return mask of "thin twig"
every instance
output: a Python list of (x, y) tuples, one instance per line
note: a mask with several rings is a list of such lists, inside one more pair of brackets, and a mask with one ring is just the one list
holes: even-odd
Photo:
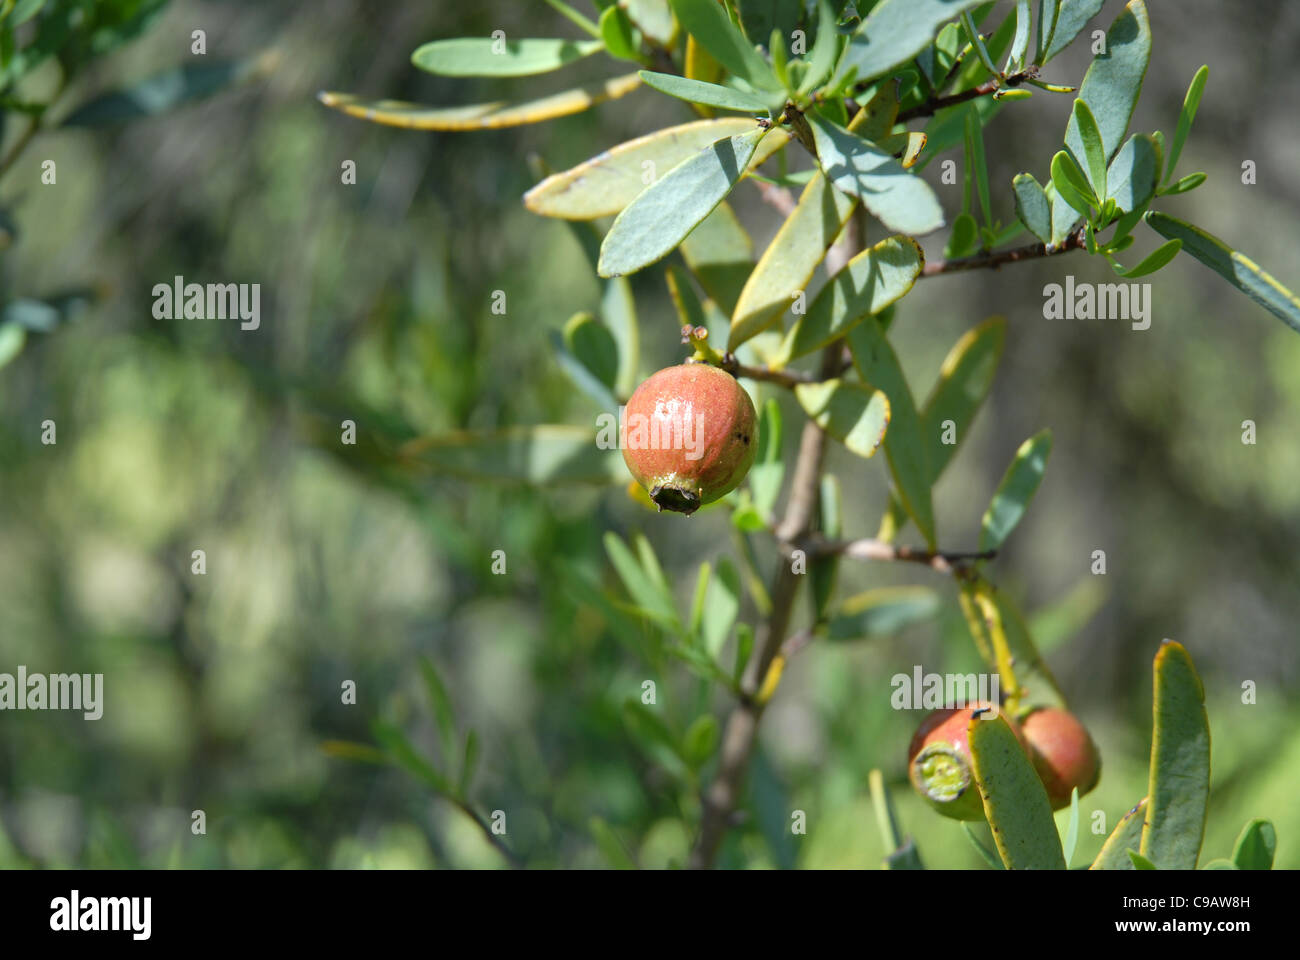
[(756, 180), (761, 199), (774, 208), (784, 217), (789, 217), (795, 210), (797, 202), (792, 192), (787, 188), (770, 183)]
[(502, 855), (514, 869), (523, 869), (525, 865), (524, 861), (496, 834), (492, 830), (488, 823), (465, 801), (455, 797), (451, 798), (453, 804), (471, 819), (488, 840)]
[(932, 97), (912, 108), (899, 112), (895, 122), (906, 122), (913, 119), (932, 116), (939, 110), (996, 93), (1000, 89), (1017, 87), (1037, 75), (1037, 68), (1033, 67), (1022, 72), (1011, 74), (1001, 78), (994, 78), (979, 85), (956, 94)]
[(817, 537), (807, 537), (789, 544), (789, 549), (800, 549), (810, 556), (838, 555), (853, 559), (912, 562), (928, 566), (942, 573), (951, 573), (956, 566), (996, 558), (997, 550), (979, 551), (934, 551), (909, 547), (871, 538), (848, 541), (830, 541)]
[(925, 277), (976, 269), (996, 269), (1006, 264), (1058, 255), (1084, 247), (1084, 232), (1082, 228), (1068, 236), (1059, 247), (1051, 248), (1039, 243), (1001, 251), (986, 251), (968, 257), (927, 262), (921, 276)]

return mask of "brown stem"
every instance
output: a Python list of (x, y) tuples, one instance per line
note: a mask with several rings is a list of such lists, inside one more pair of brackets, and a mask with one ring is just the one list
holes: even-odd
[(809, 556), (821, 556), (837, 554), (853, 559), (913, 562), (928, 566), (942, 573), (951, 573), (955, 566), (996, 558), (997, 550), (971, 552), (949, 551), (933, 551), (913, 548), (870, 538), (847, 541), (830, 541), (814, 536), (790, 543), (790, 547), (802, 550)]
[(896, 122), (906, 122), (913, 119), (932, 116), (939, 110), (995, 93), (1000, 89), (1017, 87), (1037, 74), (1037, 68), (1018, 73), (1010, 74), (1003, 78), (994, 78), (979, 85), (959, 93), (946, 96), (935, 96), (914, 107), (899, 113)]
[(926, 277), (975, 269), (996, 269), (1006, 264), (1058, 255), (1084, 247), (1084, 231), (1082, 228), (1068, 236), (1058, 248), (1049, 248), (1040, 243), (995, 252), (985, 251), (968, 257), (928, 262), (923, 269), (922, 276)]

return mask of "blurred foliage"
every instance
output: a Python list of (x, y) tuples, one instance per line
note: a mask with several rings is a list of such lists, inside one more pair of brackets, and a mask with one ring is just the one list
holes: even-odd
[[(648, 90), (541, 127), (434, 135), (371, 126), (325, 111), (312, 97), (325, 86), (427, 103), (485, 102), (568, 88), (572, 81), (438, 78), (411, 68), (409, 49), (439, 37), (576, 33), (542, 4), (170, 3), (17, 2), (0, 29), (6, 137), (0, 157), (0, 296), (0, 670), (104, 672), (105, 714), (0, 714), (0, 866), (369, 867), (505, 865), (471, 817), (395, 767), (344, 760), (327, 743), (369, 743), (379, 720), (448, 772), (459, 772), (419, 665), (427, 657), (441, 675), (458, 737), (477, 731), (479, 761), (467, 792), (479, 817), (505, 810), (508, 846), (531, 866), (678, 865), (686, 859), (711, 738), (729, 702), (675, 660), (660, 631), (610, 600), (625, 595), (603, 534), (654, 546), (677, 611), (691, 611), (700, 562), (713, 564), (708, 603), (757, 619), (748, 572), (722, 574), (736, 536), (723, 512), (659, 519), (622, 494), (559, 482), (546, 489), (469, 482), (397, 464), (392, 452), (409, 437), (459, 430), (592, 421), (599, 410), (552, 362), (552, 334), (602, 297), (580, 242), (523, 209), (531, 152), (558, 170), (686, 115), (681, 105)], [(903, 303), (890, 333), (912, 383), (932, 383), (952, 343), (993, 313), (1008, 317), (1003, 361), (985, 409), (934, 493), (946, 545), (975, 545), (981, 513), (1023, 438), (1051, 425), (1053, 460), (1030, 511), (998, 559), (999, 585), (1061, 640), (1043, 651), (1104, 756), (1101, 786), (1082, 800), (1075, 865), (1088, 861), (1148, 784), (1152, 653), (1163, 636), (1183, 642), (1204, 678), (1213, 743), (1210, 812), (1203, 859), (1232, 856), (1240, 826), (1257, 814), (1275, 821), (1278, 867), (1300, 867), (1299, 745), (1285, 735), (1300, 722), (1300, 600), (1293, 546), (1300, 537), (1300, 340), (1186, 256), (1153, 277), (1154, 324), (1139, 335), (1112, 321), (1044, 321), (1041, 292), (1060, 272), (1041, 263), (926, 282)], [(978, 852), (906, 787), (904, 750), (918, 716), (889, 708), (890, 676), (921, 662), (976, 669), (953, 584), (936, 575), (937, 616), (866, 643), (815, 643), (788, 663), (750, 778), (752, 818), (724, 846), (724, 866), (876, 867), (891, 852), (876, 829), (868, 772), (882, 769), (902, 827), (930, 867), (981, 866)], [(1300, 13), (1278, 0), (1234, 10), (1200, 0), (1152, 12), (1160, 46), (1133, 123), (1146, 130), (1177, 116), (1194, 63), (1215, 71), (1183, 155), (1217, 187), (1167, 199), (1168, 208), (1223, 235), (1248, 236), (1280, 278), (1300, 277), (1294, 231), (1300, 196), (1281, 173), (1293, 167)], [(154, 319), (150, 290), (175, 278), (262, 284), (262, 329), (249, 335), (232, 322)], [(1025, 154), (997, 151), (997, 141), (1050, 157), (1069, 113), (1069, 98), (1040, 97), (990, 123), (989, 181), (1009, 185)], [(891, 495), (885, 467), (832, 450), (846, 531), (872, 530)], [(661, 282), (635, 276), (645, 369), (680, 357), (679, 322)], [(841, 594), (917, 582), (917, 569), (842, 563)], [(732, 202), (761, 247), (779, 223), (749, 187)], [(190, 52), (194, 29), (206, 30), (208, 57), (235, 84), (218, 90)], [(1084, 44), (1054, 60), (1063, 76), (1080, 77), (1090, 57)], [(1070, 264), (1079, 281), (1110, 282), (1107, 265), (1081, 257)], [(804, 416), (793, 398), (767, 388), (791, 425)], [(808, 836), (790, 836), (789, 810), (808, 811)], [(358, 423), (357, 447), (336, 443), (342, 419)], [(924, 174), (950, 208), (952, 200), (935, 163)], [(1107, 551), (1106, 577), (1089, 575), (1092, 550)], [(657, 684), (656, 711), (639, 708), (645, 680)], [(1259, 424), (1257, 445), (1238, 442), (1243, 419)], [(1258, 164), (1259, 185), (1240, 184), (1243, 160)], [(206, 551), (207, 575), (190, 574), (194, 549)], [(207, 835), (190, 834), (194, 809), (206, 811)], [(43, 420), (57, 422), (57, 444), (41, 444)], [(1258, 683), (1258, 703), (1241, 703), (1242, 682)], [(43, 161), (56, 161), (57, 184), (41, 183)], [(778, 560), (754, 541), (760, 572)], [(346, 160), (356, 161), (356, 185), (340, 182)], [(492, 312), (494, 290), (508, 293), (506, 313)], [(594, 81), (600, 64), (570, 67)]]

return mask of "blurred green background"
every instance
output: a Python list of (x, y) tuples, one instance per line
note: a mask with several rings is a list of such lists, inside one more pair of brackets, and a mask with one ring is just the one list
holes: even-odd
[[(471, 794), (479, 812), (506, 811), (506, 842), (532, 866), (605, 866), (591, 823), (599, 817), (641, 867), (682, 862), (698, 815), (696, 774), (674, 767), (624, 722), (623, 704), (655, 680), (659, 714), (675, 732), (731, 705), (590, 599), (593, 582), (623, 596), (604, 553), (603, 533), (646, 533), (687, 607), (699, 562), (734, 554), (726, 512), (655, 517), (618, 489), (529, 489), (398, 471), (374, 439), (543, 422), (592, 425), (597, 411), (554, 364), (546, 336), (577, 310), (597, 307), (600, 289), (570, 231), (522, 209), (533, 152), (558, 170), (690, 113), (648, 89), (582, 115), (504, 132), (430, 135), (374, 126), (324, 109), (313, 97), (320, 88), (444, 104), (523, 98), (620, 70), (597, 57), (563, 74), (516, 81), (453, 81), (421, 74), (407, 60), (419, 42), (454, 35), (574, 36), (574, 28), (542, 3), (171, 2), (139, 37), (83, 66), (62, 92), (56, 63), (39, 64), (7, 98), (6, 151), (24, 131), (20, 102), (54, 100), (41, 131), (0, 181), (10, 241), (0, 264), (5, 302), (82, 291), (92, 300), (0, 369), (0, 671), (104, 673), (104, 718), (54, 713), (0, 713), (0, 866), (457, 867), (504, 864), (471, 820), (402, 771), (328, 756), (323, 741), (369, 742), (375, 717), (396, 723), (435, 760), (440, 750), (417, 665), (427, 655), (443, 674), (461, 730), (476, 729), (483, 759)], [(1007, 347), (990, 400), (935, 494), (941, 544), (971, 549), (985, 504), (1019, 443), (1044, 426), (1056, 436), (1044, 487), (991, 573), (1030, 612), (1098, 609), (1047, 658), (1104, 755), (1102, 785), (1086, 799), (1077, 865), (1097, 852), (1093, 811), (1110, 826), (1145, 793), (1153, 655), (1162, 637), (1185, 643), (1203, 674), (1214, 740), (1212, 810), (1202, 860), (1224, 855), (1250, 815), (1276, 820), (1279, 866), (1300, 867), (1300, 696), (1300, 338), (1186, 256), (1153, 278), (1153, 326), (1042, 318), (1044, 283), (1111, 279), (1103, 261), (1075, 256), (924, 281), (901, 305), (892, 336), (915, 392), (924, 395), (957, 337), (994, 313), (1008, 317)], [(928, 866), (978, 866), (957, 824), (928, 813), (906, 787), (904, 749), (920, 715), (890, 710), (891, 675), (974, 663), (951, 582), (919, 566), (863, 564), (841, 568), (842, 594), (891, 583), (928, 583), (944, 595), (942, 614), (889, 640), (809, 648), (793, 661), (765, 719), (751, 787), (753, 818), (727, 842), (723, 865), (875, 868), (883, 854), (867, 792), (867, 771), (881, 767)], [(1180, 171), (1207, 170), (1209, 184), (1163, 205), (1238, 246), (1293, 288), (1300, 282), (1300, 182), (1296, 178), (1300, 8), (1283, 0), (1154, 2), (1155, 50), (1134, 128), (1172, 131), (1188, 80), (1203, 61), (1211, 77)], [(61, 129), (59, 119), (97, 94), (189, 61), (192, 30), (206, 30), (209, 61), (257, 61), (255, 73), (207, 100), (127, 124)], [(1044, 181), (1071, 99), (1040, 94), (999, 114), (987, 136), (998, 214), (1011, 218), (1010, 178), (1025, 168)], [(236, 321), (154, 319), (151, 288), (180, 274), (190, 281), (261, 283), (262, 329), (241, 333)], [(844, 487), (847, 535), (871, 536), (888, 499), (883, 458), (863, 462), (837, 447), (827, 462)], [(683, 356), (660, 270), (636, 276), (646, 373)], [(733, 198), (760, 251), (779, 223), (750, 184)], [(1082, 40), (1052, 63), (1049, 80), (1077, 84), (1091, 55)], [(354, 450), (337, 443), (345, 417), (367, 438)], [(936, 163), (925, 174), (951, 209), (962, 187), (940, 185)], [(800, 413), (782, 396), (790, 454)], [(789, 835), (793, 809), (807, 811), (808, 835)], [(1095, 549), (1106, 550), (1107, 575), (1089, 575)], [(57, 445), (40, 443), (44, 419), (57, 421)], [(1258, 424), (1258, 444), (1240, 443), (1244, 419)], [(206, 551), (207, 575), (190, 574), (194, 549)], [(357, 185), (339, 182), (343, 161), (356, 161)], [(1111, 0), (1094, 23), (1105, 28), (1122, 5)], [(1242, 705), (1242, 682), (1258, 684), (1257, 704)], [(195, 809), (207, 813), (206, 835), (189, 831)], [(1244, 160), (1257, 164), (1258, 184), (1241, 184)], [(492, 574), (492, 551), (505, 550), (507, 574)], [(56, 161), (57, 183), (40, 183), (44, 160)], [(490, 311), (496, 289), (509, 295), (504, 316)], [(346, 680), (357, 683), (356, 705), (340, 702)], [(763, 572), (778, 559), (760, 537)]]

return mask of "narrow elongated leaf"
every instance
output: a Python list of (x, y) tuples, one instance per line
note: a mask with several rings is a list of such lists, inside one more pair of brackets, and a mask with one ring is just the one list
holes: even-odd
[(656, 622), (668, 629), (680, 629), (680, 623), (675, 603), (671, 592), (664, 583), (650, 572), (619, 536), (611, 531), (605, 534), (604, 544), (610, 560), (632, 599), (643, 612)]
[(1170, 153), (1164, 181), (1168, 182), (1172, 176), (1194, 119), (1208, 78), (1209, 70), (1207, 65), (1202, 65), (1194, 76), (1187, 91)]
[(592, 817), (588, 824), (594, 842), (609, 867), (618, 870), (634, 870), (637, 866), (613, 829), (605, 820), (599, 817)]
[[(1074, 220), (1078, 219), (1079, 213), (1085, 212), (1091, 207), (1098, 206), (1090, 186), (1074, 160), (1066, 151), (1059, 151), (1053, 158), (1051, 164), (1052, 185), (1057, 195), (1069, 205), (1074, 212)], [(1054, 225), (1056, 220), (1056, 213), (1054, 209), (1053, 214)]]
[[(1145, 0), (1131, 0), (1112, 24), (1106, 36), (1106, 52), (1092, 62), (1081, 85), (1078, 99), (1086, 103), (1096, 121), (1104, 152), (1105, 162), (1109, 162), (1121, 145), (1139, 95), (1150, 57), (1151, 35)], [(1074, 155), (1081, 158), (1086, 155), (1076, 115), (1072, 113), (1066, 132), (1065, 143)]]
[(1300, 333), (1300, 297), (1282, 285), (1245, 255), (1228, 247), (1224, 242), (1199, 228), (1161, 212), (1148, 211), (1145, 216), (1146, 222), (1159, 233), (1169, 239), (1182, 240), (1182, 249), (1218, 273), (1234, 286)]
[(479, 756), (479, 744), (476, 731), (470, 729), (466, 736), (460, 774), (458, 780), (458, 794), (463, 797), (467, 796), (472, 786), (474, 777), (477, 771)]
[[(932, 483), (937, 481), (969, 431), (976, 415), (991, 387), (1005, 341), (1006, 321), (1001, 317), (994, 317), (975, 327), (960, 338), (947, 355), (941, 367), (939, 377), (926, 402), (921, 415), (924, 436), (928, 445), (928, 459)], [(955, 443), (945, 442), (947, 431), (945, 425), (950, 420), (955, 434)]]
[(990, 504), (983, 517), (978, 550), (985, 551), (998, 549), (1023, 516), (1042, 479), (1051, 447), (1051, 430), (1044, 430), (1022, 443), (998, 487)]
[(910, 290), (924, 265), (924, 255), (918, 244), (908, 237), (892, 237), (878, 243), (854, 257), (822, 289), (804, 314), (796, 319), (787, 336), (781, 352), (782, 361), (786, 362), (820, 349), (869, 315), (877, 314), (902, 297)]
[(890, 403), (885, 393), (855, 381), (834, 379), (816, 383), (798, 384), (795, 389), (796, 397), (806, 413), (826, 432), (843, 443), (852, 452), (863, 457), (872, 457), (885, 435), (890, 417)]
[(1022, 68), (1026, 59), (1032, 24), (1032, 18), (1030, 0), (1017, 0), (1016, 15), (1016, 30), (1007, 62), (1007, 72), (1013, 72)]
[[(973, 177), (985, 226), (992, 229), (992, 211), (982, 128), (979, 123), (979, 113), (975, 107), (969, 106), (966, 112), (965, 131), (966, 169), (969, 177)], [(968, 201), (963, 207), (969, 207)]]
[[(533, 213), (566, 219), (587, 220), (618, 214), (653, 182), (718, 140), (756, 130), (754, 120), (746, 118), (721, 118), (697, 121), (664, 129), (619, 145), (568, 170), (548, 176), (524, 195), (524, 203)], [(751, 170), (786, 144), (790, 138), (784, 131), (773, 129), (761, 142), (749, 164)]]
[(372, 735), (393, 761), (436, 792), (450, 797), (454, 792), (451, 782), (417, 751), (403, 732), (389, 721), (377, 720), (372, 725)]
[(457, 753), (455, 721), (450, 699), (445, 686), (436, 668), (427, 657), (421, 657), (419, 661), (420, 671), (433, 712), (435, 723), (440, 735), (442, 745), (444, 762), (450, 764)]
[[(618, 403), (609, 386), (604, 383), (585, 362), (575, 356), (560, 332), (551, 330), (548, 337), (557, 363), (575, 385), (595, 402), (603, 411), (613, 411), (617, 409)], [(575, 320), (585, 316), (596, 322), (589, 314), (575, 316)]]
[(758, 129), (750, 132), (718, 141), (676, 167), (641, 193), (615, 220), (602, 245), (598, 273), (604, 277), (630, 274), (660, 260), (675, 248), (727, 195), (745, 170), (758, 142), (767, 131)]
[(836, 26), (836, 16), (827, 0), (818, 0), (818, 13), (817, 32), (812, 49), (808, 57), (809, 67), (799, 88), (799, 93), (807, 93), (817, 88), (833, 73), (840, 49), (839, 36)]
[(1025, 226), (1040, 240), (1045, 244), (1052, 243), (1051, 216), (1051, 207), (1044, 189), (1030, 173), (1020, 173), (1013, 180), (1013, 187), (1016, 215)]
[(885, 442), (885, 448), (896, 489), (905, 508), (932, 550), (936, 543), (930, 479), (932, 475), (928, 460), (928, 443), (922, 432), (921, 420), (897, 357), (876, 318), (869, 318), (851, 329), (847, 338), (855, 364), (863, 381), (884, 392), (890, 401), (891, 419)]
[(1050, 60), (1071, 43), (1089, 20), (1099, 12), (1104, 4), (1104, 0), (1059, 0), (1054, 27), (1046, 55), (1037, 61), (1040, 65)]
[(14, 359), (22, 350), (26, 341), (27, 331), (22, 325), (11, 322), (0, 323), (0, 368), (2, 368)]
[(1079, 807), (1078, 786), (1072, 789), (1069, 819), (1062, 837), (1062, 849), (1065, 863), (1068, 870), (1076, 847), (1078, 837), (1079, 817)]
[(1034, 63), (1038, 65), (1043, 64), (1050, 49), (1055, 29), (1060, 4), (1060, 0), (1039, 0), (1038, 9), (1038, 24)]
[(638, 61), (642, 59), (639, 52), (640, 42), (640, 35), (625, 12), (619, 6), (610, 6), (602, 12), (599, 21), (599, 28), (606, 53), (612, 57), (623, 60)]
[(1182, 241), (1175, 238), (1163, 244), (1150, 254), (1134, 267), (1121, 272), (1120, 275), (1131, 279), (1135, 279), (1156, 272), (1173, 260), (1181, 249)]
[(866, 208), (890, 230), (913, 235), (922, 235), (943, 226), (943, 212), (936, 196), (927, 183), (908, 171), (888, 153), (817, 114), (809, 113), (808, 118), (813, 131), (820, 165), (831, 183), (840, 191), (859, 198)]
[[(754, 266), (752, 241), (728, 203), (724, 201), (687, 236), (680, 248), (686, 264), (717, 307), (729, 317)], [(762, 152), (771, 137), (770, 133), (755, 153)], [(714, 333), (720, 339), (721, 331)]]
[(399, 459), (411, 467), (470, 478), (544, 485), (562, 482), (601, 484), (626, 481), (627, 472), (617, 445), (617, 426), (610, 428), (611, 444), (606, 450), (597, 446), (598, 436), (585, 428), (566, 425), (544, 425), (483, 431), (460, 431), (413, 440), (399, 450)]
[(1095, 870), (1133, 870), (1135, 867), (1128, 853), (1139, 846), (1144, 825), (1147, 801), (1145, 797), (1121, 818), (1105, 842), (1090, 869)]
[(325, 105), (354, 117), (385, 125), (418, 130), (461, 131), (504, 128), (534, 123), (582, 112), (599, 103), (624, 96), (641, 85), (640, 78), (634, 73), (521, 104), (509, 104), (503, 101), (454, 107), (438, 107), (396, 100), (372, 100), (349, 94), (322, 91), (317, 98)]
[(702, 633), (705, 650), (714, 658), (718, 656), (730, 633), (740, 609), (741, 587), (739, 577), (731, 561), (724, 556), (718, 559), (715, 574), (709, 583), (702, 622)]
[(775, 90), (777, 86), (772, 70), (739, 28), (732, 23), (722, 5), (714, 0), (670, 0), (673, 10), (679, 22), (712, 56), (730, 72), (758, 89)]
[(929, 45), (943, 24), (978, 5), (982, 0), (882, 0), (873, 9), (850, 40), (841, 60), (837, 76), (844, 76), (851, 69), (856, 68), (858, 82), (873, 79), (909, 61)]
[(1237, 869), (1246, 870), (1272, 870), (1276, 848), (1276, 831), (1271, 821), (1257, 818), (1250, 821), (1241, 832), (1235, 845), (1232, 861)]
[(1165, 641), (1156, 655), (1154, 665), (1154, 720), (1147, 811), (1139, 852), (1161, 869), (1196, 869), (1206, 819), (1210, 777), (1210, 731), (1204, 704), (1204, 689), (1186, 648), (1176, 642)]
[[(840, 555), (833, 554), (813, 558), (808, 571), (813, 595), (816, 623), (820, 624), (825, 622), (838, 577)], [(824, 474), (821, 481), (818, 504), (820, 533), (830, 541), (841, 537), (843, 523), (842, 500), (838, 478), (832, 474)]]
[(668, 0), (624, 0), (623, 6), (631, 20), (649, 37), (661, 46), (668, 47), (676, 32), (672, 11)]
[(563, 335), (566, 347), (591, 373), (598, 380), (608, 388), (613, 389), (618, 373), (618, 346), (608, 328), (589, 314), (577, 314), (566, 324)]
[(1072, 118), (1077, 128), (1082, 147), (1082, 154), (1076, 154), (1076, 160), (1082, 161), (1088, 181), (1092, 188), (1093, 195), (1103, 202), (1107, 197), (1107, 163), (1099, 129), (1090, 109), (1083, 99), (1075, 99)]
[(430, 42), (420, 46), (411, 54), (411, 62), (418, 68), (437, 75), (464, 77), (476, 76), (513, 77), (532, 75), (553, 71), (601, 50), (604, 43), (596, 40), (577, 41), (564, 39), (455, 38)]
[(986, 844), (978, 835), (970, 822), (962, 822), (963, 831), (972, 845), (989, 867), (995, 870), (1006, 870), (1005, 866), (997, 853)]
[(1150, 859), (1131, 849), (1128, 849), (1127, 854), (1132, 863), (1135, 870), (1157, 870), (1158, 868)]
[(691, 102), (722, 109), (751, 113), (768, 113), (768, 108), (762, 99), (727, 86), (699, 81), (679, 76), (642, 70), (639, 75), (646, 85), (674, 97)]
[(968, 735), (973, 771), (999, 855), (1008, 869), (1065, 869), (1065, 862), (1046, 790), (1034, 769), (1026, 752), (1002, 715), (990, 718), (976, 718), (969, 722)]
[(938, 594), (930, 588), (921, 586), (901, 586), (870, 589), (843, 600), (827, 627), (827, 639), (833, 641), (847, 641), (893, 635), (910, 625), (930, 619), (937, 614), (941, 604)]
[(819, 171), (806, 186), (793, 212), (784, 222), (755, 267), (743, 289), (733, 312), (727, 350), (732, 351), (771, 325), (778, 316), (791, 307), (793, 297), (805, 289), (822, 259), (859, 201), (836, 190)]
[(755, 507), (765, 521), (769, 520), (779, 495), (784, 474), (784, 462), (782, 454), (782, 421), (779, 403), (773, 398), (769, 398), (760, 412), (758, 449), (755, 462), (748, 476), (749, 485)]

